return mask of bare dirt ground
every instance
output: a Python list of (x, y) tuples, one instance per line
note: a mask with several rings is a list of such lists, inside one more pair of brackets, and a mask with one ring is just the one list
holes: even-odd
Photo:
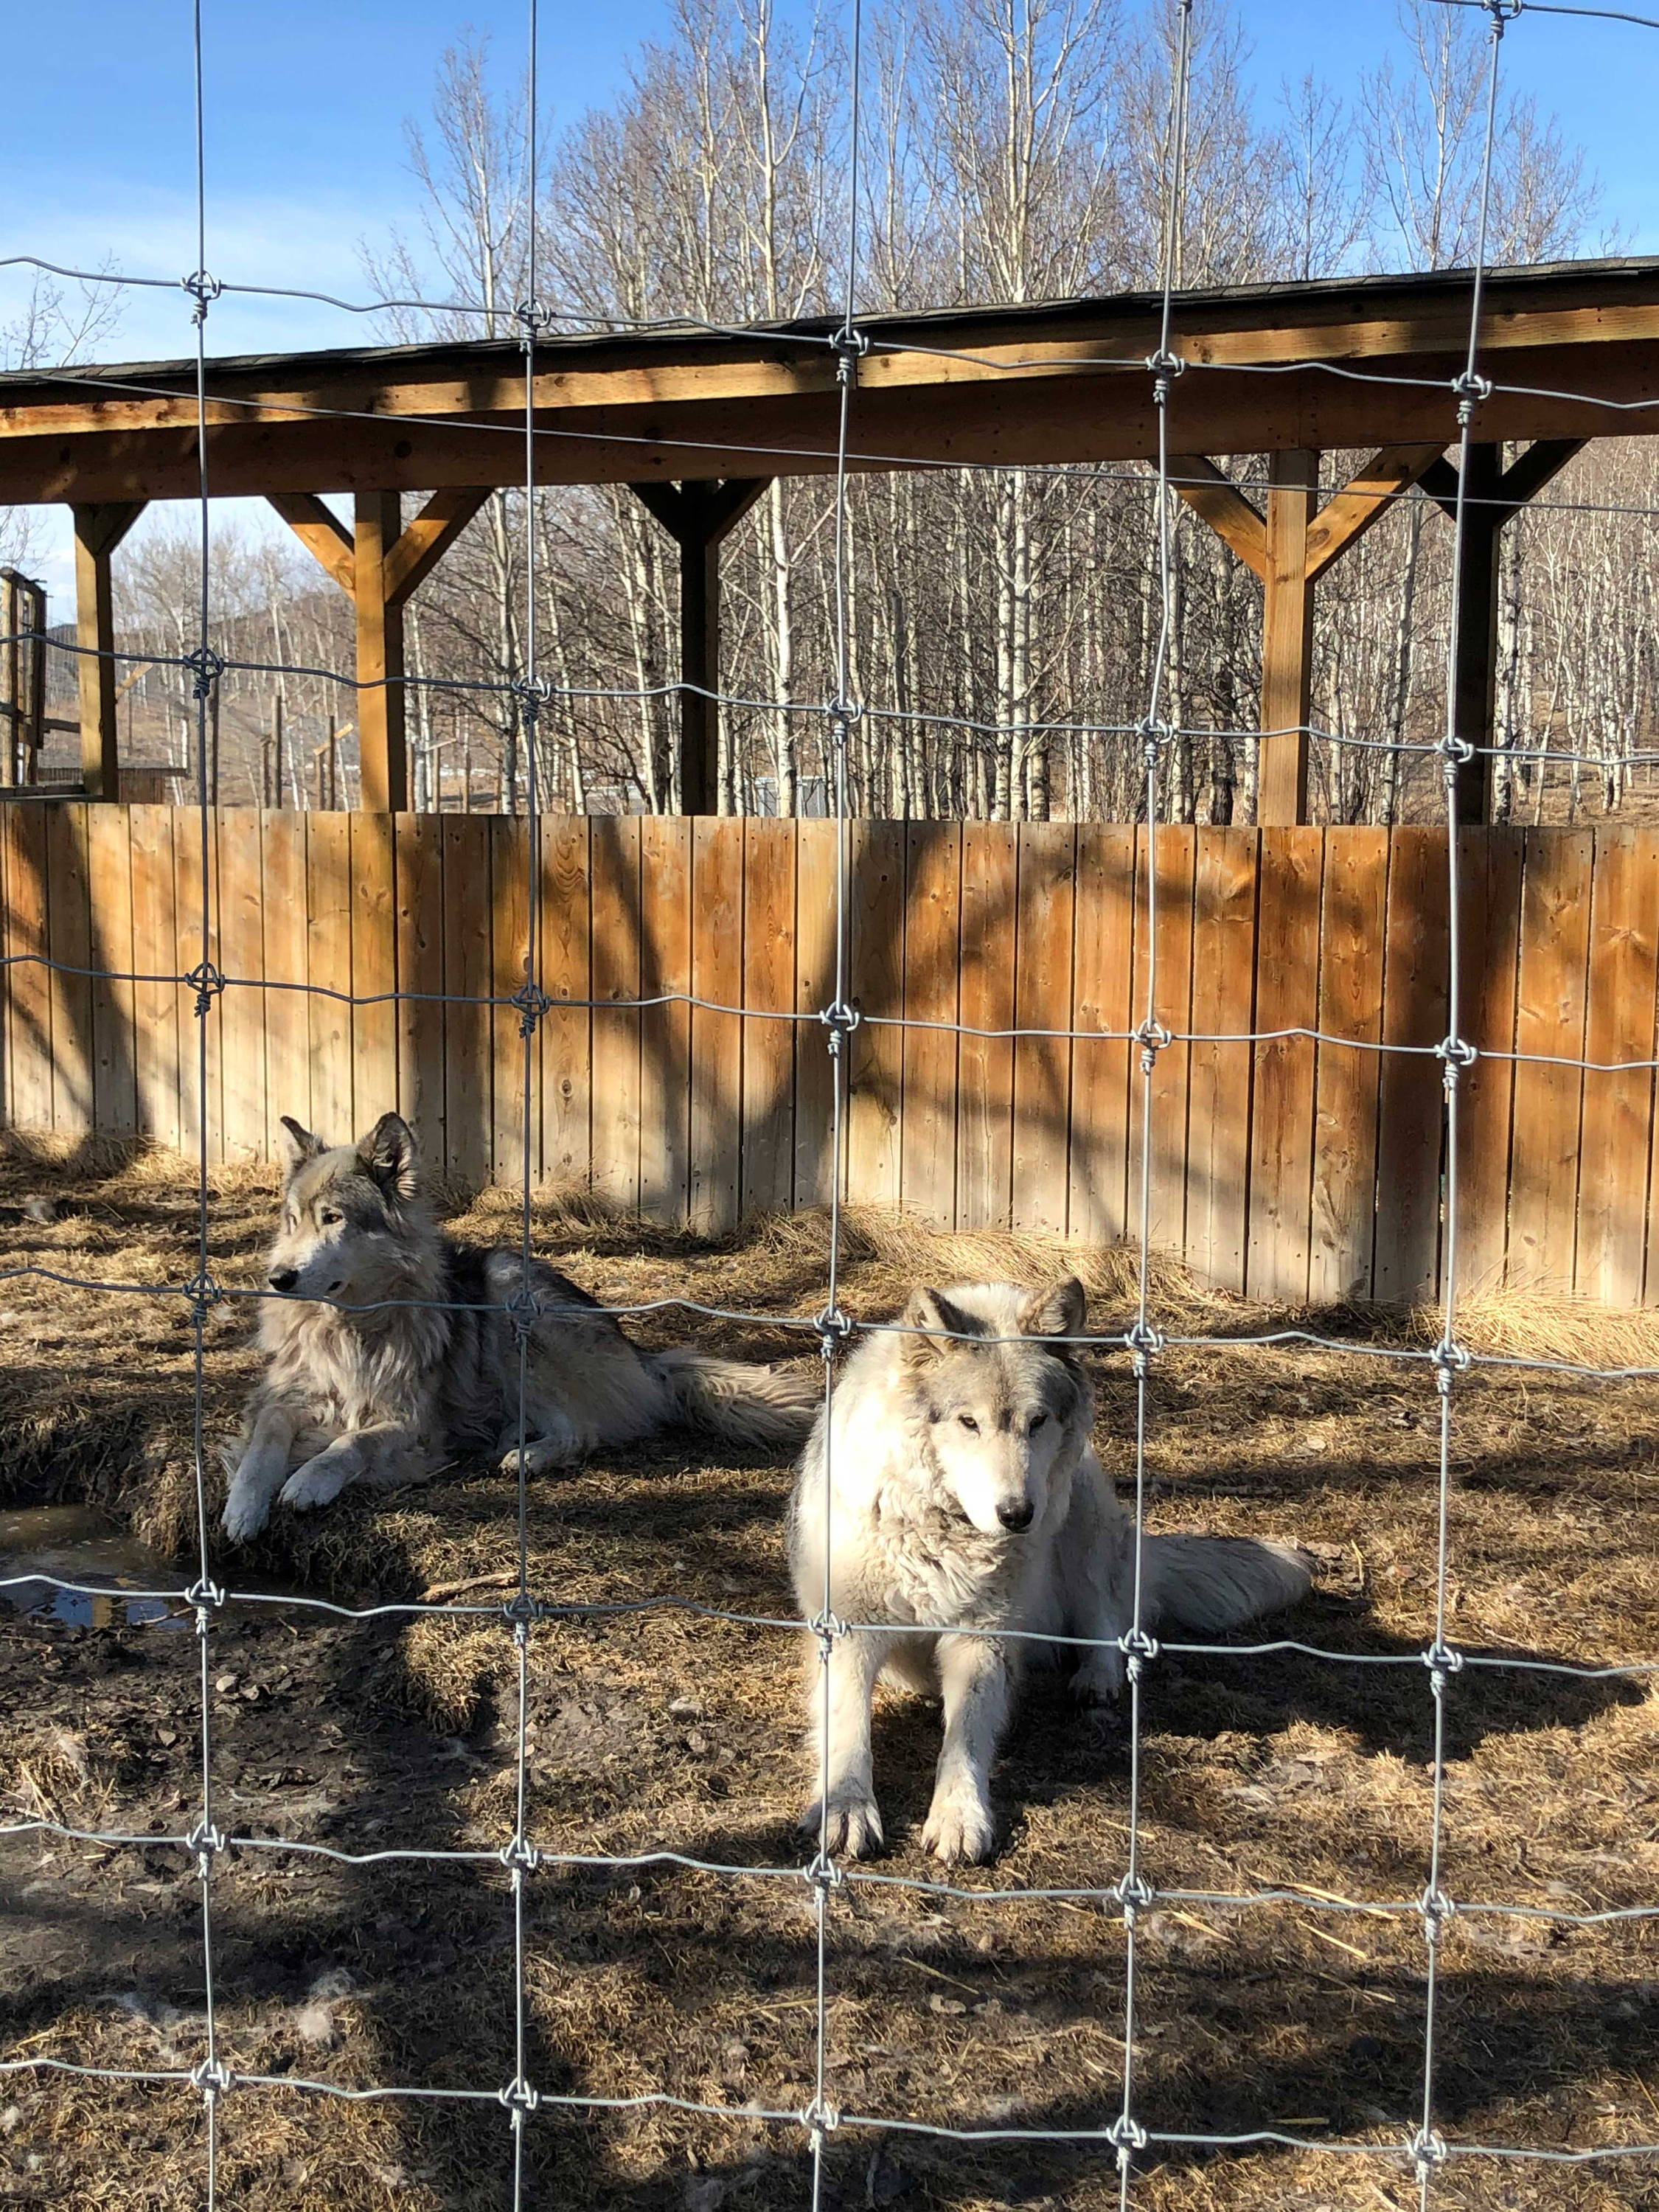
[[(331, 2100), (288, 2082), (500, 2088), (514, 2073), (508, 1875), (491, 1862), (359, 1866), (240, 1847), (211, 1875), (221, 2057), (278, 2086), (234, 2088), (221, 2106), (221, 2203), (465, 2212), (505, 2203), (510, 2127), (499, 2105)], [(1277, 2148), (1149, 2153), (1134, 2191), (1147, 2212), (1407, 2207), (1418, 2192), (1399, 2149), (1420, 2112), (1425, 1951), (1416, 1919), (1294, 1904), (1243, 1910), (1162, 1903), (1142, 1923), (1135, 2111), (1154, 2130), (1374, 2141), (1374, 2157)], [(213, 1626), (210, 1652), (217, 1820), (228, 1832), (376, 1849), (496, 1850), (511, 1832), (515, 1698), (512, 1637), (501, 1618), (351, 1620), (234, 1606)], [(1430, 1830), (1431, 1712), (1426, 1671), (1278, 1655), (1153, 1662), (1145, 1708), (1143, 1870), (1158, 1887), (1397, 1901), (1422, 1893)], [(1090, 1901), (981, 1903), (853, 1882), (830, 1905), (830, 2096), (845, 2113), (960, 2128), (1101, 2130), (1121, 2106), (1125, 1942), (1120, 1911)], [(547, 1866), (528, 1881), (528, 2075), (546, 2092), (800, 2110), (812, 2094), (816, 1958), (811, 1894), (799, 1875)], [(1342, 1654), (1418, 1652), (1431, 1634), (1437, 1425), (1431, 1374), (1352, 1354), (1236, 1348), (1161, 1357), (1152, 1391), (1153, 1525), (1297, 1534), (1318, 1547), (1322, 1583), (1285, 1632)], [(562, 1855), (675, 1851), (753, 1869), (799, 1866), (800, 1674), (791, 1637), (663, 1610), (532, 1632), (530, 1835)], [(1461, 1649), (1598, 1663), (1659, 1656), (1659, 1387), (1477, 1370), (1456, 1392), (1450, 1636)], [(1460, 1911), (1444, 1936), (1435, 2117), (1449, 2140), (1571, 2151), (1659, 2140), (1659, 1949), (1644, 1920), (1589, 1929)], [(1591, 1911), (1659, 1904), (1659, 1764), (1645, 1684), (1468, 1668), (1450, 1686), (1444, 1887), (1453, 1899)], [(1, 1281), (0, 1508), (92, 1503), (191, 1580), (191, 1330), (180, 1300)], [(193, 2066), (204, 2056), (199, 1884), (177, 1844), (89, 1846), (31, 1834), (0, 1846), (0, 2051), (150, 2069)], [(197, 1820), (198, 1650), (187, 1620), (108, 1627), (0, 1614), (0, 1816), (179, 1837)], [(674, 1590), (727, 1612), (788, 1613), (781, 1527), (788, 1470), (717, 1462), (684, 1437), (532, 1486), (532, 1583), (548, 1598), (613, 1601)], [(746, 2212), (806, 2203), (809, 2169), (799, 2124), (545, 2106), (527, 2124), (528, 2203)], [(203, 2102), (191, 2090), (21, 2071), (0, 2079), (0, 2202), (171, 2211), (203, 2202)], [(482, 1465), (395, 1498), (281, 1522), (230, 1569), (236, 1583), (373, 1602), (463, 1584), (492, 1604), (514, 1558), (513, 1486)], [(1006, 1848), (963, 1888), (1106, 1886), (1124, 1871), (1129, 1773), (1121, 1723), (1074, 1718), (1057, 1686), (1030, 1692), (998, 1778)], [(192, 1274), (193, 1188), (174, 1164), (52, 1165), (0, 1162), (0, 1263), (162, 1285)], [(1118, 2200), (1109, 2146), (957, 2140), (843, 2124), (827, 2143), (830, 2204), (1103, 2212)], [(610, 1301), (663, 1293), (795, 1316), (823, 1304), (823, 1224), (774, 1224), (718, 1247), (549, 1204), (540, 1245)], [(1435, 2183), (1437, 2207), (1601, 2211), (1659, 2203), (1659, 2160), (1550, 2166), (1453, 2158)], [(1053, 1256), (1012, 1240), (939, 1240), (862, 1218), (843, 1296), (855, 1314), (890, 1312), (915, 1274), (1048, 1271)], [(938, 1871), (919, 1847), (938, 1717), (896, 1698), (879, 1713), (877, 1762), (892, 1848), (879, 1871), (924, 1880)], [(1658, 1342), (1650, 1323), (1512, 1301), (1470, 1309), (1486, 1340), (1626, 1358)], [(227, 1171), (213, 1192), (214, 1273), (251, 1284), (270, 1186)], [(232, 1300), (209, 1316), (207, 1429), (221, 1439), (250, 1374), (247, 1306)], [(1127, 1476), (1132, 1399), (1121, 1354), (1099, 1360), (1101, 1449)], [(1160, 1279), (1166, 1322), (1238, 1332), (1263, 1315)], [(678, 1319), (647, 1325), (772, 1358), (802, 1351), (799, 1336)], [(1121, 1257), (1086, 1255), (1098, 1328), (1127, 1317)], [(1333, 1328), (1427, 1341), (1421, 1320), (1339, 1315)], [(507, 1201), (487, 1200), (462, 1226), (503, 1234)]]

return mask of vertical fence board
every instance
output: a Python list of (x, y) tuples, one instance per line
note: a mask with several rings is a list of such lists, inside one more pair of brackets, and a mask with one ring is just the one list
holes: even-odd
[(904, 834), (902, 823), (863, 820), (850, 826), (851, 886), (852, 1001), (866, 1018), (852, 1036), (848, 1140), (848, 1198), (855, 1202), (891, 1204), (900, 1198), (900, 1133), (902, 1032), (896, 1024), (903, 1012), (904, 921)]
[[(1385, 1054), (1380, 1080), (1375, 1295), (1382, 1300), (1410, 1301), (1431, 1290), (1437, 1279), (1440, 1231), (1443, 1096), (1441, 1063), (1428, 1052)], [(1393, 832), (1384, 953), (1382, 1036), (1386, 1044), (1433, 1048), (1445, 1035), (1447, 996), (1447, 855), (1443, 832), (1408, 827)]]
[(493, 1124), (493, 1007), (483, 1002), (493, 993), (489, 822), (482, 816), (456, 815), (443, 817), (444, 989), (457, 1000), (447, 1006), (445, 1027), (445, 1163), (448, 1175), (465, 1189), (477, 1188), (490, 1180), (490, 1134)]
[(1461, 1283), (1471, 1289), (1502, 1281), (1506, 1260), (1514, 1062), (1491, 1055), (1513, 1050), (1519, 957), (1524, 832), (1517, 829), (1468, 829), (1461, 833), (1460, 866), (1462, 938), (1461, 1028), (1480, 1055), (1459, 1079), (1458, 1268)]
[[(47, 880), (46, 807), (30, 803), (15, 803), (6, 809), (7, 955), (15, 964), (9, 969), (9, 1036), (12, 1060), (6, 1108), (13, 1127), (46, 1131), (52, 1126), (52, 995), (51, 973), (41, 963), (50, 957), (48, 940), (49, 884)], [(170, 927), (165, 957), (157, 964), (169, 973), (173, 964)], [(171, 857), (169, 843), (167, 866), (170, 890)]]
[[(1648, 1217), (1654, 1076), (1651, 1066), (1584, 1071), (1575, 1288), (1586, 1296), (1617, 1304), (1641, 1303)], [(1659, 839), (1652, 831), (1611, 825), (1595, 830), (1584, 1056), (1604, 1064), (1650, 1060), (1654, 1053), (1656, 981), (1659, 969)]]
[(87, 870), (87, 805), (83, 803), (46, 807), (47, 945), (52, 963), (52, 1127), (60, 1136), (80, 1136), (92, 1130), (94, 1115), (91, 978), (84, 972), (90, 965), (90, 920)]
[[(119, 971), (133, 972), (133, 870), (129, 809), (97, 804), (88, 810), (87, 843), (90, 924), (88, 938), (89, 965), (106, 973), (92, 981), (94, 1127), (102, 1131), (127, 1135), (138, 1127), (134, 1045), (136, 1030), (134, 986), (117, 979)], [(263, 1038), (257, 1042), (263, 1066)]]
[[(1061, 822), (1034, 822), (1017, 825), (1016, 1025), (1021, 1029), (1066, 1030), (1072, 1026), (1076, 844), (1073, 825)], [(1066, 1145), (1069, 1128), (1072, 1052), (1067, 1037), (1030, 1036), (1015, 1042), (1012, 1220), (1015, 1230), (1064, 1235), (1067, 1218)]]
[[(186, 983), (180, 988), (179, 1000), (180, 1144), (194, 1156), (205, 1132), (209, 1158), (219, 1158), (222, 1117), (221, 1035), (218, 1005), (198, 1015), (195, 990)], [(204, 899), (210, 920), (206, 957), (216, 962), (219, 906), (216, 850), (210, 815), (207, 848), (204, 855), (201, 810), (182, 807), (173, 814), (175, 951), (178, 973), (186, 976), (200, 966), (204, 957), (203, 918)], [(204, 857), (209, 878), (204, 882)]]
[(308, 939), (306, 909), (308, 815), (298, 810), (277, 810), (263, 815), (265, 991), (264, 994), (270, 1145), (281, 1158), (279, 1122), (285, 1115), (313, 1128), (308, 1003), (303, 989), (309, 979)]
[(554, 1186), (586, 1188), (591, 1180), (591, 1126), (592, 1019), (586, 1002), (591, 994), (589, 854), (588, 821), (578, 816), (543, 821), (540, 906), (542, 988), (556, 1004), (542, 1024), (542, 1151), (544, 1176)]
[[(696, 1006), (691, 1018), (691, 1221), (705, 1231), (721, 1231), (734, 1225), (739, 1215), (738, 1131), (741, 1121), (742, 1016)], [(727, 1008), (740, 1006), (742, 994), (743, 822), (732, 818), (696, 817), (693, 824), (693, 994)], [(596, 1088), (595, 1123), (602, 1109)]]
[[(1012, 838), (1003, 825), (969, 821), (963, 826), (961, 1012), (961, 1022), (981, 1032), (1005, 1030), (1013, 1026), (1017, 877)], [(957, 1226), (962, 1230), (1006, 1224), (1011, 1212), (1012, 1134), (1012, 1045), (1004, 1035), (963, 1035), (958, 1054)]]
[[(830, 1005), (835, 991), (835, 932), (836, 859), (836, 825), (827, 820), (803, 820), (797, 824), (795, 944), (795, 1003), (799, 1011), (817, 1013)], [(835, 1073), (826, 1029), (817, 1022), (800, 1022), (794, 1026), (794, 1204), (799, 1207), (827, 1204), (841, 1164), (832, 1155), (832, 1100)]]
[[(1193, 933), (1196, 833), (1191, 825), (1167, 824), (1157, 829), (1155, 853), (1144, 831), (1138, 838), (1137, 913), (1142, 922), (1147, 913), (1147, 868), (1156, 858), (1156, 1018), (1171, 1034), (1185, 1033), (1191, 1027)], [(1178, 1257), (1185, 1246), (1188, 1118), (1190, 1083), (1190, 1048), (1183, 1041), (1158, 1050), (1151, 1083), (1151, 1243)], [(1148, 1100), (1137, 1054), (1129, 1093), (1130, 1158), (1129, 1233), (1137, 1239), (1139, 1232), (1141, 1118)], [(1144, 1018), (1147, 991), (1148, 934), (1144, 926), (1137, 926), (1134, 1027)]]
[[(1188, 1262), (1212, 1284), (1241, 1293), (1244, 1288), (1248, 1221), (1251, 1052), (1249, 1043), (1194, 1043), (1191, 1048), (1186, 1249)], [(1255, 960), (1257, 834), (1251, 829), (1214, 829), (1200, 841), (1194, 874), (1191, 1024), (1194, 1033), (1237, 1036), (1251, 1030)]]
[(352, 1008), (345, 1000), (328, 994), (350, 991), (352, 907), (350, 816), (340, 811), (312, 813), (307, 839), (307, 945), (311, 990), (307, 1001), (311, 1054), (312, 1129), (329, 1145), (344, 1144), (357, 1135), (352, 1089)]
[[(907, 829), (904, 1004), (908, 1023), (953, 1023), (957, 1020), (961, 933), (962, 831), (955, 823), (916, 823)], [(938, 1226), (951, 1228), (956, 1213), (957, 1039), (949, 1029), (908, 1027), (902, 1039), (900, 1202)]]
[[(793, 1012), (795, 979), (795, 837), (793, 820), (750, 819), (744, 825), (744, 998), (745, 1008), (776, 1013)], [(741, 1203), (744, 1214), (789, 1209), (793, 1177), (793, 1022), (760, 1018), (744, 1022), (743, 1036)]]
[(219, 810), (216, 822), (220, 897), (218, 939), (220, 969), (228, 980), (212, 1018), (218, 1025), (222, 1046), (222, 1153), (225, 1159), (246, 1162), (263, 1156), (268, 1143), (264, 921), (265, 909), (261, 817), (244, 808)]
[[(690, 1201), (689, 1161), (690, 1011), (683, 1002), (647, 1008), (641, 1018), (641, 1121), (640, 1205), (651, 1217), (679, 1224), (686, 1220)], [(688, 994), (691, 988), (691, 854), (690, 822), (684, 817), (653, 816), (641, 818), (640, 986), (643, 999)], [(787, 918), (792, 964), (785, 983), (787, 1001), (793, 1002), (793, 911)], [(788, 1205), (793, 1164), (786, 1158), (784, 1206)]]
[[(539, 1036), (534, 1030), (527, 1039), (522, 1030), (523, 1013), (510, 1004), (498, 1004), (492, 1009), (493, 1112), (491, 1180), (520, 1190), (527, 1176), (532, 1186), (541, 1178), (540, 1114), (534, 1090), (539, 1071)], [(500, 816), (490, 818), (492, 908), (491, 986), (497, 1000), (508, 1001), (524, 991), (528, 979), (528, 823), (524, 817)], [(526, 1046), (531, 1084), (530, 1097), (526, 1098)]]
[(1370, 1297), (1374, 1256), (1377, 1121), (1381, 1054), (1362, 1047), (1381, 1040), (1383, 970), (1378, 956), (1386, 922), (1388, 831), (1348, 825), (1328, 833), (1321, 927), (1318, 1027), (1328, 1037), (1354, 1038), (1353, 1046), (1322, 1042), (1317, 1046), (1309, 1293), (1313, 1303), (1332, 1304)]
[[(1249, 1291), (1256, 1298), (1298, 1304), (1308, 1296), (1316, 1050), (1305, 1036), (1274, 1036), (1255, 1047), (1250, 1155)], [(1316, 1026), (1319, 1009), (1319, 932), (1324, 840), (1318, 830), (1293, 827), (1261, 830), (1255, 1027), (1260, 1033)]]
[(355, 1127), (360, 1135), (371, 1128), (382, 1114), (397, 1109), (398, 1081), (398, 1006), (389, 995), (396, 991), (398, 923), (394, 853), (395, 818), (390, 813), (358, 811), (349, 816), (351, 923), (350, 988), (356, 1002), (351, 1010), (352, 1084)]
[(415, 1133), (422, 1158), (441, 1164), (446, 1157), (444, 1085), (446, 1010), (439, 996), (444, 989), (442, 854), (440, 817), (402, 812), (392, 817), (395, 902), (393, 959), (398, 999), (394, 1012), (397, 1107)]
[[(1522, 951), (1516, 1021), (1516, 1053), (1583, 1056), (1590, 926), (1591, 831), (1551, 829), (1527, 832)], [(1516, 1066), (1509, 1265), (1510, 1279), (1524, 1286), (1569, 1288), (1572, 1283), (1583, 1075), (1578, 1068), (1520, 1062)]]
[(628, 1207), (637, 1200), (640, 1172), (641, 1023), (637, 1003), (617, 1008), (616, 1001), (637, 1001), (640, 994), (640, 844), (637, 817), (595, 817), (591, 825), (592, 1044), (592, 1180), (594, 1190)]
[[(1076, 867), (1073, 1006), (1074, 1028), (1124, 1036), (1138, 1024), (1132, 1008), (1136, 921), (1135, 876), (1136, 832), (1132, 825), (1079, 824)], [(1116, 1243), (1128, 1235), (1128, 1087), (1134, 1062), (1130, 1046), (1122, 1042), (1089, 1042), (1079, 1039), (1074, 1044), (1068, 1159), (1068, 1232), (1091, 1245)]]

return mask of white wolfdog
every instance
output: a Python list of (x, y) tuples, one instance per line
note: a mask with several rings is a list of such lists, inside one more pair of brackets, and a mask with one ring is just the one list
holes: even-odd
[(517, 1472), (520, 1354), (511, 1302), (530, 1293), (523, 1455), (528, 1474), (573, 1463), (597, 1448), (629, 1443), (679, 1420), (699, 1424), (734, 1442), (794, 1450), (805, 1437), (822, 1394), (819, 1377), (719, 1359), (688, 1348), (642, 1352), (583, 1291), (543, 1261), (532, 1260), (526, 1277), (519, 1252), (460, 1246), (435, 1227), (418, 1197), (415, 1139), (398, 1115), (386, 1114), (358, 1146), (331, 1148), (290, 1118), (281, 1225), (268, 1254), (268, 1282), (280, 1296), (262, 1304), (258, 1332), (267, 1370), (249, 1401), (222, 1522), (228, 1538), (246, 1540), (264, 1526), (274, 1496), (297, 1508), (327, 1504), (351, 1483), (386, 1489), (430, 1477), (452, 1454), (492, 1450)]
[[(1054, 1340), (1082, 1332), (1085, 1302), (1081, 1285), (1073, 1279), (1048, 1292), (989, 1284), (915, 1292), (896, 1331), (866, 1336), (834, 1389), (831, 1453), (821, 1417), (804, 1452), (790, 1514), (790, 1559), (802, 1613), (815, 1618), (823, 1606), (826, 1523), (832, 1561), (830, 1608), (840, 1620), (877, 1625), (835, 1637), (829, 1651), (827, 1840), (833, 1852), (861, 1856), (884, 1841), (872, 1784), (870, 1705), (878, 1676), (944, 1695), (944, 1739), (923, 1842), (945, 1863), (983, 1861), (994, 1847), (988, 1782), (1022, 1659), (1064, 1649), (998, 1638), (997, 1630), (1114, 1640), (1133, 1627), (1133, 1529), (1090, 1445), (1094, 1394), (1073, 1346)], [(1213, 1632), (1296, 1601), (1310, 1585), (1302, 1556), (1287, 1547), (1249, 1540), (1164, 1534), (1145, 1541), (1141, 1622)], [(1112, 1644), (1084, 1653), (1074, 1686), (1084, 1702), (1109, 1702), (1122, 1687), (1124, 1656)], [(812, 1680), (811, 1744), (817, 1776), (825, 1778), (823, 1685)], [(992, 1632), (965, 1635), (896, 1632), (930, 1625)], [(802, 1825), (817, 1833), (823, 1808), (813, 1804)]]

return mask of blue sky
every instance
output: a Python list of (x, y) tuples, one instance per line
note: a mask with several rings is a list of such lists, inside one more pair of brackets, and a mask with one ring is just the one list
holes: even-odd
[[(364, 296), (356, 243), (410, 217), (415, 194), (404, 140), (404, 119), (423, 113), (443, 48), (469, 29), (489, 33), (503, 69), (524, 52), (526, 6), (489, 0), (286, 0), (280, 9), (242, 0), (204, 0), (208, 82), (209, 265), (219, 276)], [(9, 80), (27, 94), (8, 101), (0, 159), (0, 252), (177, 278), (194, 265), (191, 12), (187, 0), (12, 0), (6, 29)], [(1653, 92), (1659, 82), (1659, 32), (1527, 13), (1505, 37), (1505, 83), (1557, 112), (1567, 140), (1585, 144), (1606, 188), (1605, 217), (1626, 231), (1632, 251), (1659, 251), (1659, 216), (1649, 143)], [(1310, 67), (1344, 92), (1398, 39), (1392, 0), (1232, 0), (1253, 50), (1251, 70), (1264, 97)], [(554, 131), (620, 85), (632, 50), (666, 22), (665, 0), (541, 0), (542, 108)], [(368, 334), (360, 322), (307, 302), (227, 301), (213, 309), (212, 347), (222, 352), (350, 343)], [(178, 356), (191, 348), (187, 301), (173, 291), (131, 293), (112, 354), (128, 359)], [(0, 321), (16, 301), (16, 283), (0, 270)], [(54, 590), (64, 581), (60, 553), (49, 564)]]

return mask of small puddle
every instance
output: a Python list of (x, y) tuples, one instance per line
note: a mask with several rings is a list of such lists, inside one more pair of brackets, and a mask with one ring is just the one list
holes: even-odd
[[(100, 1627), (149, 1624), (190, 1626), (189, 1609), (162, 1598), (124, 1595), (124, 1589), (154, 1590), (183, 1587), (179, 1571), (92, 1508), (66, 1504), (0, 1511), (0, 1612), (51, 1619), (75, 1626)], [(92, 1591), (58, 1589), (52, 1582), (32, 1577), (52, 1577), (63, 1581), (106, 1586)]]

